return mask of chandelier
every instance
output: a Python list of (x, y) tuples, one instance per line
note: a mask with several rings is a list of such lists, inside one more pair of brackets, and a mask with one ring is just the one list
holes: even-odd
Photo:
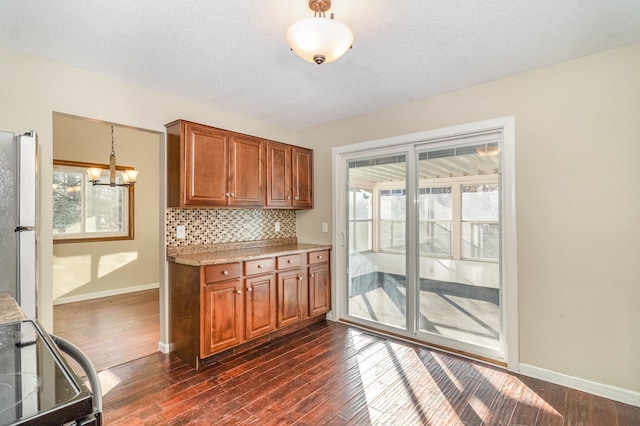
[(353, 32), (345, 25), (335, 20), (332, 13), (329, 20), (325, 18), (325, 13), (331, 6), (331, 0), (309, 0), (309, 8), (314, 11), (314, 17), (301, 20), (290, 26), (286, 35), (289, 46), (297, 55), (306, 60), (318, 64), (329, 63), (341, 57), (353, 45)]
[(89, 181), (94, 185), (102, 185), (114, 187), (119, 186), (130, 186), (136, 183), (138, 172), (134, 169), (125, 170), (121, 173), (122, 183), (116, 183), (116, 158), (114, 148), (114, 128), (112, 124), (111, 129), (111, 150), (109, 168), (109, 183), (105, 183), (101, 182), (102, 168), (89, 168), (87, 171)]

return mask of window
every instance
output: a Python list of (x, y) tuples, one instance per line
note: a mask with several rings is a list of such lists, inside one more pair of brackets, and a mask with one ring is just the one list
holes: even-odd
[(381, 251), (390, 251), (405, 252), (406, 239), (405, 235), (406, 231), (405, 215), (406, 205), (406, 193), (405, 189), (389, 189), (380, 191), (379, 241)]
[(360, 188), (355, 188), (351, 187), (349, 193), (351, 201), (349, 204), (349, 222), (351, 239), (350, 240), (350, 253), (358, 252), (369, 251), (373, 250), (372, 224), (373, 220), (372, 211), (372, 201), (373, 199), (371, 190)]
[(452, 256), (452, 229), (453, 217), (452, 190), (451, 186), (443, 187), (420, 188), (419, 195), (419, 239), (420, 253), (427, 255), (439, 255)]
[(500, 227), (499, 220), (499, 188), (497, 184), (480, 184), (476, 185), (462, 185), (462, 222), (463, 258), (473, 259), (498, 260), (499, 256)]
[[(93, 167), (108, 169), (108, 165), (54, 160), (53, 169), (53, 237), (55, 243), (70, 242), (85, 242), (92, 241), (134, 239), (134, 186), (128, 187), (93, 186), (88, 180), (86, 173), (86, 168)], [(108, 177), (103, 176), (104, 182), (108, 183)], [(118, 169), (126, 170), (128, 168), (120, 167)], [(121, 183), (119, 176), (116, 182)]]

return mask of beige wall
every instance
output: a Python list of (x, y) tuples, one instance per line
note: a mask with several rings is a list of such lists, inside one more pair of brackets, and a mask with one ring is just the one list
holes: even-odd
[[(636, 328), (640, 321), (640, 284), (640, 239), (640, 199), (638, 195), (640, 144), (640, 44), (620, 49), (398, 107), (313, 128), (299, 134), (224, 111), (223, 106), (217, 110), (174, 95), (127, 84), (78, 69), (0, 48), (0, 129), (17, 132), (32, 129), (38, 130), (41, 149), (41, 184), (50, 185), (52, 153), (52, 112), (56, 111), (163, 132), (165, 123), (182, 118), (315, 149), (315, 210), (297, 212), (297, 233), (300, 241), (330, 242), (330, 233), (321, 233), (321, 222), (331, 222), (331, 175), (319, 172), (330, 167), (330, 147), (510, 115), (516, 115), (518, 237), (519, 241), (520, 327), (521, 362), (559, 373), (640, 392), (640, 339)], [(52, 323), (52, 287), (51, 200), (48, 194), (40, 199), (39, 265), (39, 317), (49, 330)]]
[[(54, 304), (61, 300), (71, 301), (159, 286), (160, 272), (158, 250), (160, 234), (158, 209), (159, 203), (159, 173), (161, 134), (116, 125), (114, 131), (114, 144), (118, 166), (134, 166), (139, 172), (134, 194), (135, 240), (74, 243), (62, 243), (53, 245), (53, 294)], [(108, 164), (111, 138), (110, 123), (106, 123), (58, 114), (53, 115), (53, 158), (61, 160)]]
[[(0, 129), (17, 133), (32, 129), (38, 132), (40, 148), (40, 187), (50, 187), (51, 183), (53, 143), (52, 114), (57, 112), (106, 121), (165, 133), (164, 124), (180, 118), (293, 144), (297, 141), (294, 132), (226, 111), (222, 108), (212, 108), (182, 97), (125, 83), (93, 73), (0, 47), (0, 95), (3, 101), (0, 105)], [(51, 214), (52, 204), (50, 193), (42, 190), (39, 203), (38, 260), (38, 318), (48, 330), (52, 330), (53, 267), (52, 220)], [(161, 340), (168, 341), (166, 314), (161, 325)], [(161, 288), (161, 303), (166, 306), (166, 288)], [(161, 236), (161, 246), (157, 252), (160, 259), (164, 250), (164, 236)], [(159, 196), (164, 200), (164, 188)], [(165, 186), (159, 181), (159, 189)]]
[(516, 162), (519, 275), (520, 362), (524, 364), (598, 383), (640, 392), (640, 308), (640, 197), (638, 187), (640, 178), (640, 43), (573, 61), (458, 91), (391, 109), (336, 122), (299, 133), (297, 143), (315, 148), (315, 189), (316, 209), (297, 213), (299, 241), (330, 242), (330, 233), (321, 233), (320, 222), (331, 222), (331, 176), (318, 171), (331, 168), (331, 147), (512, 115), (516, 116)]

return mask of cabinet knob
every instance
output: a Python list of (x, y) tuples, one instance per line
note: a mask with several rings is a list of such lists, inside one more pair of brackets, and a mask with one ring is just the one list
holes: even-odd
[(291, 198), (291, 196), (287, 196), (287, 200), (290, 200)]
[(301, 281), (304, 279), (302, 277), (298, 277), (298, 280)]
[(252, 292), (252, 288), (250, 287), (248, 287), (247, 290), (247, 292)]
[(290, 264), (291, 263), (292, 263), (294, 262), (290, 259), (286, 262)]
[(229, 271), (226, 270), (221, 273), (226, 276), (227, 275), (229, 275)]
[(260, 264), (258, 264), (257, 267), (258, 269), (262, 269), (264, 267)]
[(297, 196), (294, 197), (295, 200), (299, 200), (299, 197)]
[(227, 192), (223, 195), (225, 195), (225, 197), (229, 197), (229, 193)]
[(318, 259), (322, 259), (322, 255), (318, 255), (317, 258)]
[(235, 293), (239, 295), (241, 294), (241, 290), (236, 290)]
[(235, 197), (235, 193), (230, 193), (231, 198), (232, 197)]
[(316, 275), (312, 273), (313, 274), (310, 274), (311, 279), (312, 278)]

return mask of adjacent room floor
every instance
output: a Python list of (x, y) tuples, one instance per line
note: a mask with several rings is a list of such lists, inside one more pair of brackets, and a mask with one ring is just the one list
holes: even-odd
[[(440, 281), (421, 279), (420, 290), (420, 330), (449, 338), (492, 348), (498, 348), (500, 343), (500, 320), (499, 293), (497, 289)], [(349, 304), (349, 313), (353, 316), (402, 328), (406, 327), (406, 289), (404, 276), (378, 273), (372, 283), (362, 285), (362, 279), (351, 288)]]
[(91, 360), (98, 372), (153, 353), (157, 351), (159, 339), (159, 289), (153, 289), (131, 293), (59, 305), (54, 305), (54, 333), (79, 347)]

